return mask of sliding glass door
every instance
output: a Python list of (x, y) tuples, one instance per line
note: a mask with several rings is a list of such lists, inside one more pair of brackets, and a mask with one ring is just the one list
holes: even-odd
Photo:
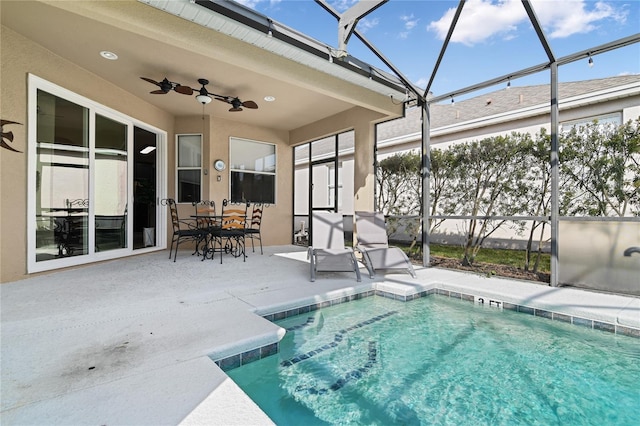
[(95, 251), (104, 251), (120, 249), (128, 247), (127, 228), (128, 202), (128, 126), (115, 120), (96, 114), (95, 122), (94, 179), (94, 217)]
[(29, 271), (33, 272), (129, 255), (135, 249), (154, 248), (158, 238), (156, 226), (164, 212), (157, 209), (161, 178), (157, 175), (162, 169), (158, 166), (165, 150), (161, 133), (140, 125), (128, 117), (95, 104), (86, 99), (30, 75), (30, 89), (32, 104), (30, 126), (35, 137), (31, 139), (29, 182)]
[(133, 249), (142, 249), (155, 246), (157, 239), (157, 229), (158, 185), (157, 168), (158, 156), (158, 145), (156, 133), (136, 126), (134, 130), (134, 151), (133, 178), (134, 182), (133, 189)]

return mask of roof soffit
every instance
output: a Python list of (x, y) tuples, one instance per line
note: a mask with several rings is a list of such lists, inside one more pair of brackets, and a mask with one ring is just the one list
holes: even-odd
[[(216, 102), (207, 106), (207, 113), (224, 118), (267, 127), (290, 130), (359, 106), (393, 117), (402, 116), (402, 108), (393, 103), (387, 94), (378, 93), (353, 82), (344, 80), (277, 55), (258, 47), (148, 6), (135, 0), (118, 1), (52, 1), (2, 2), (3, 23), (55, 53), (100, 76), (133, 94), (175, 115), (198, 115), (202, 113), (201, 106), (191, 97), (171, 93), (163, 96), (148, 95), (152, 87), (138, 77), (145, 76), (159, 80), (166, 76), (183, 84), (197, 87), (197, 78), (208, 78), (213, 84), (212, 91), (256, 100), (260, 104), (259, 114), (256, 110), (229, 115), (225, 104)], [(105, 46), (114, 46), (121, 59), (108, 65), (101, 59), (85, 59), (90, 54), (94, 56)], [(52, 17), (56, 26), (63, 27), (55, 34), (39, 25), (27, 23), (32, 15)], [(58, 32), (64, 33), (64, 27), (86, 30), (86, 36), (79, 42), (71, 29), (58, 37)], [(269, 105), (261, 99), (268, 94), (275, 95), (278, 101)], [(91, 42), (97, 46), (93, 47), (85, 46)]]

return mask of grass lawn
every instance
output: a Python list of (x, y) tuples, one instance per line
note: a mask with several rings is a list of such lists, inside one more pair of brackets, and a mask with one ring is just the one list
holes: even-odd
[[(502, 265), (508, 267), (520, 269), (524, 269), (525, 254), (524, 250), (495, 249), (487, 248), (482, 248), (478, 253), (474, 263), (478, 264), (482, 263), (496, 265)], [(432, 256), (458, 260), (462, 261), (464, 252), (464, 248), (459, 246), (444, 245), (436, 244), (431, 244), (430, 248), (430, 252)], [(538, 271), (539, 273), (550, 273), (550, 253), (542, 253)], [(408, 252), (409, 246), (399, 246)]]

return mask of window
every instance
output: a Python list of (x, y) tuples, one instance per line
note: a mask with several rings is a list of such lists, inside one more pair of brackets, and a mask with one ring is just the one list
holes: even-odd
[(581, 127), (597, 122), (599, 126), (618, 126), (622, 124), (622, 120), (621, 113), (614, 113), (610, 114), (585, 118), (561, 123), (560, 129), (560, 133), (567, 133), (573, 128), (579, 129)]
[(276, 152), (275, 145), (267, 143), (234, 138), (230, 138), (230, 144), (231, 202), (244, 202), (275, 203), (276, 172)]
[(202, 155), (202, 135), (198, 134), (184, 134), (182, 135), (177, 135), (177, 198), (177, 203), (190, 203), (194, 201), (200, 201), (201, 197)]

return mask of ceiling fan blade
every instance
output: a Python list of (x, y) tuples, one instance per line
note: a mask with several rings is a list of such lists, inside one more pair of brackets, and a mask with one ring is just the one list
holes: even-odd
[(229, 112), (239, 112), (244, 110), (240, 107), (233, 107), (229, 109)]
[(243, 106), (250, 109), (258, 109), (258, 105), (253, 101), (249, 100), (249, 101), (242, 102), (242, 106)]
[(192, 88), (188, 86), (184, 86), (179, 84), (177, 84), (174, 89), (177, 92), (181, 94), (187, 95), (191, 95), (193, 94), (193, 90)]
[(156, 90), (149, 92), (152, 94), (164, 94), (169, 93), (161, 89), (160, 90)]
[(160, 86), (160, 83), (156, 81), (146, 77), (139, 77), (142, 79), (146, 81), (155, 85)]

